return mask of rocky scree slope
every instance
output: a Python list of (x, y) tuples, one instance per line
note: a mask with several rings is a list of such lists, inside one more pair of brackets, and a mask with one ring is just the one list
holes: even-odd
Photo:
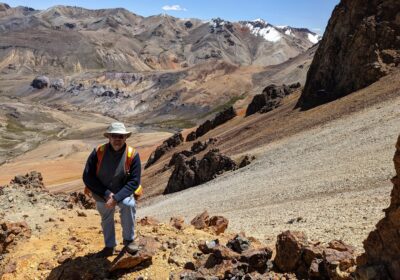
[(369, 85), (399, 66), (400, 62), (400, 2), (395, 0), (376, 0), (367, 2), (360, 0), (342, 0), (334, 10), (308, 73), (303, 93), (298, 103), (299, 107), (306, 109), (334, 100)]

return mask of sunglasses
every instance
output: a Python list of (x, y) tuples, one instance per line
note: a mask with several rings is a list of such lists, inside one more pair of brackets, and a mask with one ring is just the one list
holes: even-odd
[(110, 137), (114, 139), (124, 139), (125, 137), (125, 135), (123, 134), (109, 134)]

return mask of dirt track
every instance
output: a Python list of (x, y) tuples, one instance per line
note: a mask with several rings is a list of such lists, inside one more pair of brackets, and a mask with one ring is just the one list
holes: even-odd
[[(399, 112), (400, 97), (391, 100), (317, 127), (267, 145), (251, 152), (259, 155), (258, 159), (249, 166), (236, 172), (228, 173), (209, 183), (165, 197), (160, 197), (148, 202), (138, 210), (139, 217), (150, 215), (163, 219), (167, 219), (172, 216), (183, 215), (188, 220), (206, 208), (211, 214), (225, 215), (230, 221), (230, 228), (236, 231), (242, 230), (256, 237), (272, 241), (277, 234), (286, 229), (302, 230), (315, 239), (326, 241), (336, 238), (342, 239), (360, 248), (363, 240), (383, 215), (382, 209), (388, 206), (391, 186), (390, 179), (394, 173), (392, 160), (395, 142), (400, 131)], [(292, 223), (288, 221), (301, 217), (301, 220)]]

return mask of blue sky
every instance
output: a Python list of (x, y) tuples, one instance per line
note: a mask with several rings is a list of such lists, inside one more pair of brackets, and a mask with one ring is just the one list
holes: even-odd
[(217, 17), (232, 21), (245, 20), (252, 20), (257, 18), (261, 18), (275, 25), (289, 25), (295, 27), (306, 27), (321, 35), (324, 30), (335, 5), (339, 3), (339, 0), (239, 0), (188, 0), (184, 1), (140, 0), (133, 0), (127, 1), (117, 0), (113, 1), (95, 0), (62, 0), (56, 1), (46, 0), (24, 1), (15, 0), (9, 1), (5, 0), (1, 0), (13, 7), (21, 5), (31, 7), (37, 9), (45, 9), (55, 5), (64, 5), (77, 6), (92, 9), (123, 7), (139, 15), (148, 16), (163, 13), (182, 18), (197, 18), (206, 20)]

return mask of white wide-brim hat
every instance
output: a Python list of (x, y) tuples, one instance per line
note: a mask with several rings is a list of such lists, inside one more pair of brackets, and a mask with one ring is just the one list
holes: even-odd
[(105, 137), (108, 137), (109, 134), (120, 134), (127, 135), (127, 137), (130, 137), (132, 133), (132, 132), (127, 131), (125, 126), (123, 123), (119, 122), (113, 122), (107, 129), (105, 133), (104, 134)]

